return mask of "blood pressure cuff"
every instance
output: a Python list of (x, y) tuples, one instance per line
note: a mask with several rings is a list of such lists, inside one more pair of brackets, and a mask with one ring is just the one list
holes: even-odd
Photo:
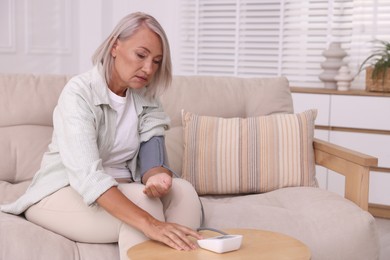
[(141, 179), (148, 170), (155, 167), (163, 167), (169, 170), (168, 163), (165, 146), (165, 141), (164, 136), (155, 136), (149, 140), (140, 144), (139, 157), (138, 161), (141, 174)]

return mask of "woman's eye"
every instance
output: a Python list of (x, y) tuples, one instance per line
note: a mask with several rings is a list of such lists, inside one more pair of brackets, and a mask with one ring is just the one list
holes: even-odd
[(160, 60), (153, 60), (153, 63), (157, 65), (160, 65), (162, 61)]
[(145, 55), (140, 53), (136, 53), (137, 57), (141, 59), (143, 59), (147, 56)]

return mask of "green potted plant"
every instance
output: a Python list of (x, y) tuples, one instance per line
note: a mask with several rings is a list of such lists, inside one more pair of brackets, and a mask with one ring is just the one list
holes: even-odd
[(366, 71), (366, 90), (371, 91), (390, 92), (390, 42), (379, 40), (375, 40), (376, 45), (372, 54), (365, 59), (361, 65), (359, 71), (360, 72), (365, 69)]

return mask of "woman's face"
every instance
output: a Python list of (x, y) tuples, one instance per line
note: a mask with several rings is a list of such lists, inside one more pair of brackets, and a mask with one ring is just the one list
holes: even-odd
[(159, 68), (163, 57), (162, 44), (159, 36), (154, 32), (145, 26), (142, 26), (129, 38), (125, 40), (116, 40), (110, 54), (114, 57), (114, 62), (111, 80), (108, 87), (117, 95), (124, 96), (127, 88), (139, 89), (150, 83), (154, 75)]

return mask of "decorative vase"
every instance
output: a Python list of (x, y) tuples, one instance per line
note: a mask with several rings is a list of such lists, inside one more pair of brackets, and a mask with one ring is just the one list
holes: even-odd
[(324, 71), (319, 75), (319, 79), (324, 82), (324, 86), (325, 88), (336, 89), (337, 87), (335, 76), (337, 75), (340, 68), (344, 64), (342, 60), (347, 54), (341, 47), (341, 43), (337, 42), (334, 42), (330, 44), (328, 49), (323, 51), (322, 54), (326, 59), (325, 61), (321, 63), (321, 67)]
[(341, 91), (345, 91), (349, 90), (351, 83), (352, 79), (353, 81), (353, 77), (351, 74), (350, 70), (348, 66), (343, 65), (340, 68), (337, 75), (336, 74), (335, 79), (337, 82), (337, 90)]

